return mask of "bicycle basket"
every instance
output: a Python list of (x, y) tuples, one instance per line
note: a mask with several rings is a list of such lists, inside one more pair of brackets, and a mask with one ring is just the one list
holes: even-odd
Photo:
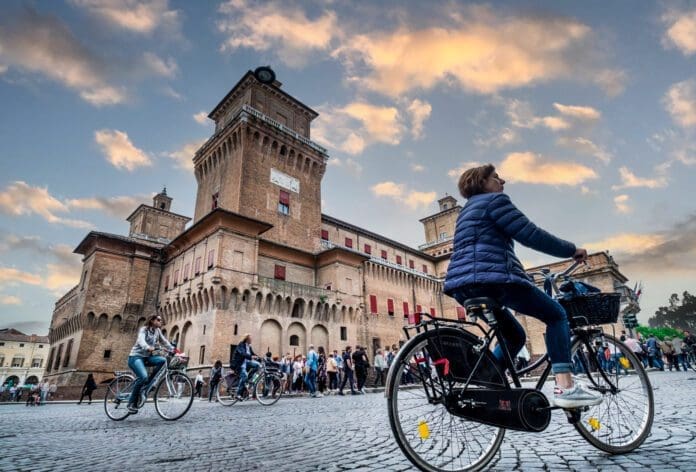
[(559, 301), (566, 311), (568, 316), (569, 321), (572, 327), (615, 323), (618, 318), (621, 293), (592, 293), (565, 299), (560, 299)]
[(169, 368), (172, 369), (185, 369), (189, 361), (189, 356), (175, 355), (170, 359), (169, 364)]

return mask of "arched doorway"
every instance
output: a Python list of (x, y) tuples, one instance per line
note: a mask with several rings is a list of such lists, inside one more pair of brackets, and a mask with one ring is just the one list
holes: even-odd
[(320, 324), (313, 326), (311, 333), (311, 337), (310, 335), (311, 343), (317, 348), (322, 345), (327, 351), (329, 348), (328, 344), (329, 340), (329, 334), (327, 328)]
[(289, 325), (287, 334), (288, 338), (289, 349), (293, 356), (299, 354), (306, 354), (307, 345), (306, 344), (306, 330), (304, 326), (297, 322), (295, 322)]
[(10, 376), (5, 380), (4, 385), (9, 387), (12, 386), (17, 386), (19, 383), (19, 377), (18, 377), (14, 375), (12, 376)]
[(276, 320), (268, 319), (262, 323), (260, 331), (260, 344), (258, 344), (261, 350), (261, 353), (265, 354), (267, 350), (273, 354), (281, 356), (283, 354), (282, 349), (282, 327)]
[(25, 383), (26, 386), (28, 384), (35, 385), (39, 383), (39, 378), (38, 380), (37, 376), (32, 375), (27, 378), (24, 383)]
[(187, 334), (188, 335), (191, 329), (192, 325), (193, 324), (189, 321), (183, 326), (180, 340), (179, 349), (182, 351), (184, 351), (186, 347)]

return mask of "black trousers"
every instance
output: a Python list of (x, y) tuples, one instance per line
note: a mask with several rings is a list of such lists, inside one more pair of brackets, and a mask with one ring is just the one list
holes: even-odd
[(355, 370), (357, 381), (357, 388), (360, 392), (364, 386), (365, 382), (367, 378), (367, 371), (365, 367), (360, 367), (356, 366)]
[(340, 387), (339, 391), (342, 392), (346, 384), (346, 382), (348, 382), (350, 387), (351, 393), (354, 393), (353, 380), (353, 371), (351, 370), (346, 369), (344, 372), (343, 380)]
[(385, 369), (375, 368), (375, 378), (374, 387), (375, 387), (379, 384), (380, 386), (384, 386)]

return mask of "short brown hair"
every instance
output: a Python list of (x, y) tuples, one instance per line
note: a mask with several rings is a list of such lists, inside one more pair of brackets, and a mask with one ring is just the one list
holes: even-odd
[(458, 187), (461, 194), (464, 198), (468, 199), (472, 196), (479, 194), (484, 193), (483, 189), (484, 181), (492, 175), (496, 168), (491, 164), (487, 164), (485, 165), (471, 168), (462, 173), (458, 183)]

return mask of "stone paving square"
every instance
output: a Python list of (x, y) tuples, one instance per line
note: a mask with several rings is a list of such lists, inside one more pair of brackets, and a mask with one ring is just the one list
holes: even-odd
[[(159, 471), (163, 470), (292, 471), (398, 471), (415, 470), (399, 450), (389, 429), (385, 398), (380, 393), (360, 396), (329, 396), (322, 398), (283, 398), (274, 406), (264, 407), (252, 401), (229, 407), (197, 400), (184, 418), (174, 423), (162, 421), (150, 403), (137, 415), (120, 422), (107, 420), (101, 402), (90, 405), (56, 404), (40, 407), (0, 405), (0, 471), (106, 470)], [(607, 471), (696, 471), (696, 422), (693, 391), (696, 386), (696, 375), (692, 372), (650, 372), (655, 391), (656, 411), (652, 434), (638, 451), (624, 456), (609, 456), (586, 443), (559, 412), (555, 412), (550, 426), (544, 433), (532, 434), (508, 431), (499, 453), (488, 470)]]

